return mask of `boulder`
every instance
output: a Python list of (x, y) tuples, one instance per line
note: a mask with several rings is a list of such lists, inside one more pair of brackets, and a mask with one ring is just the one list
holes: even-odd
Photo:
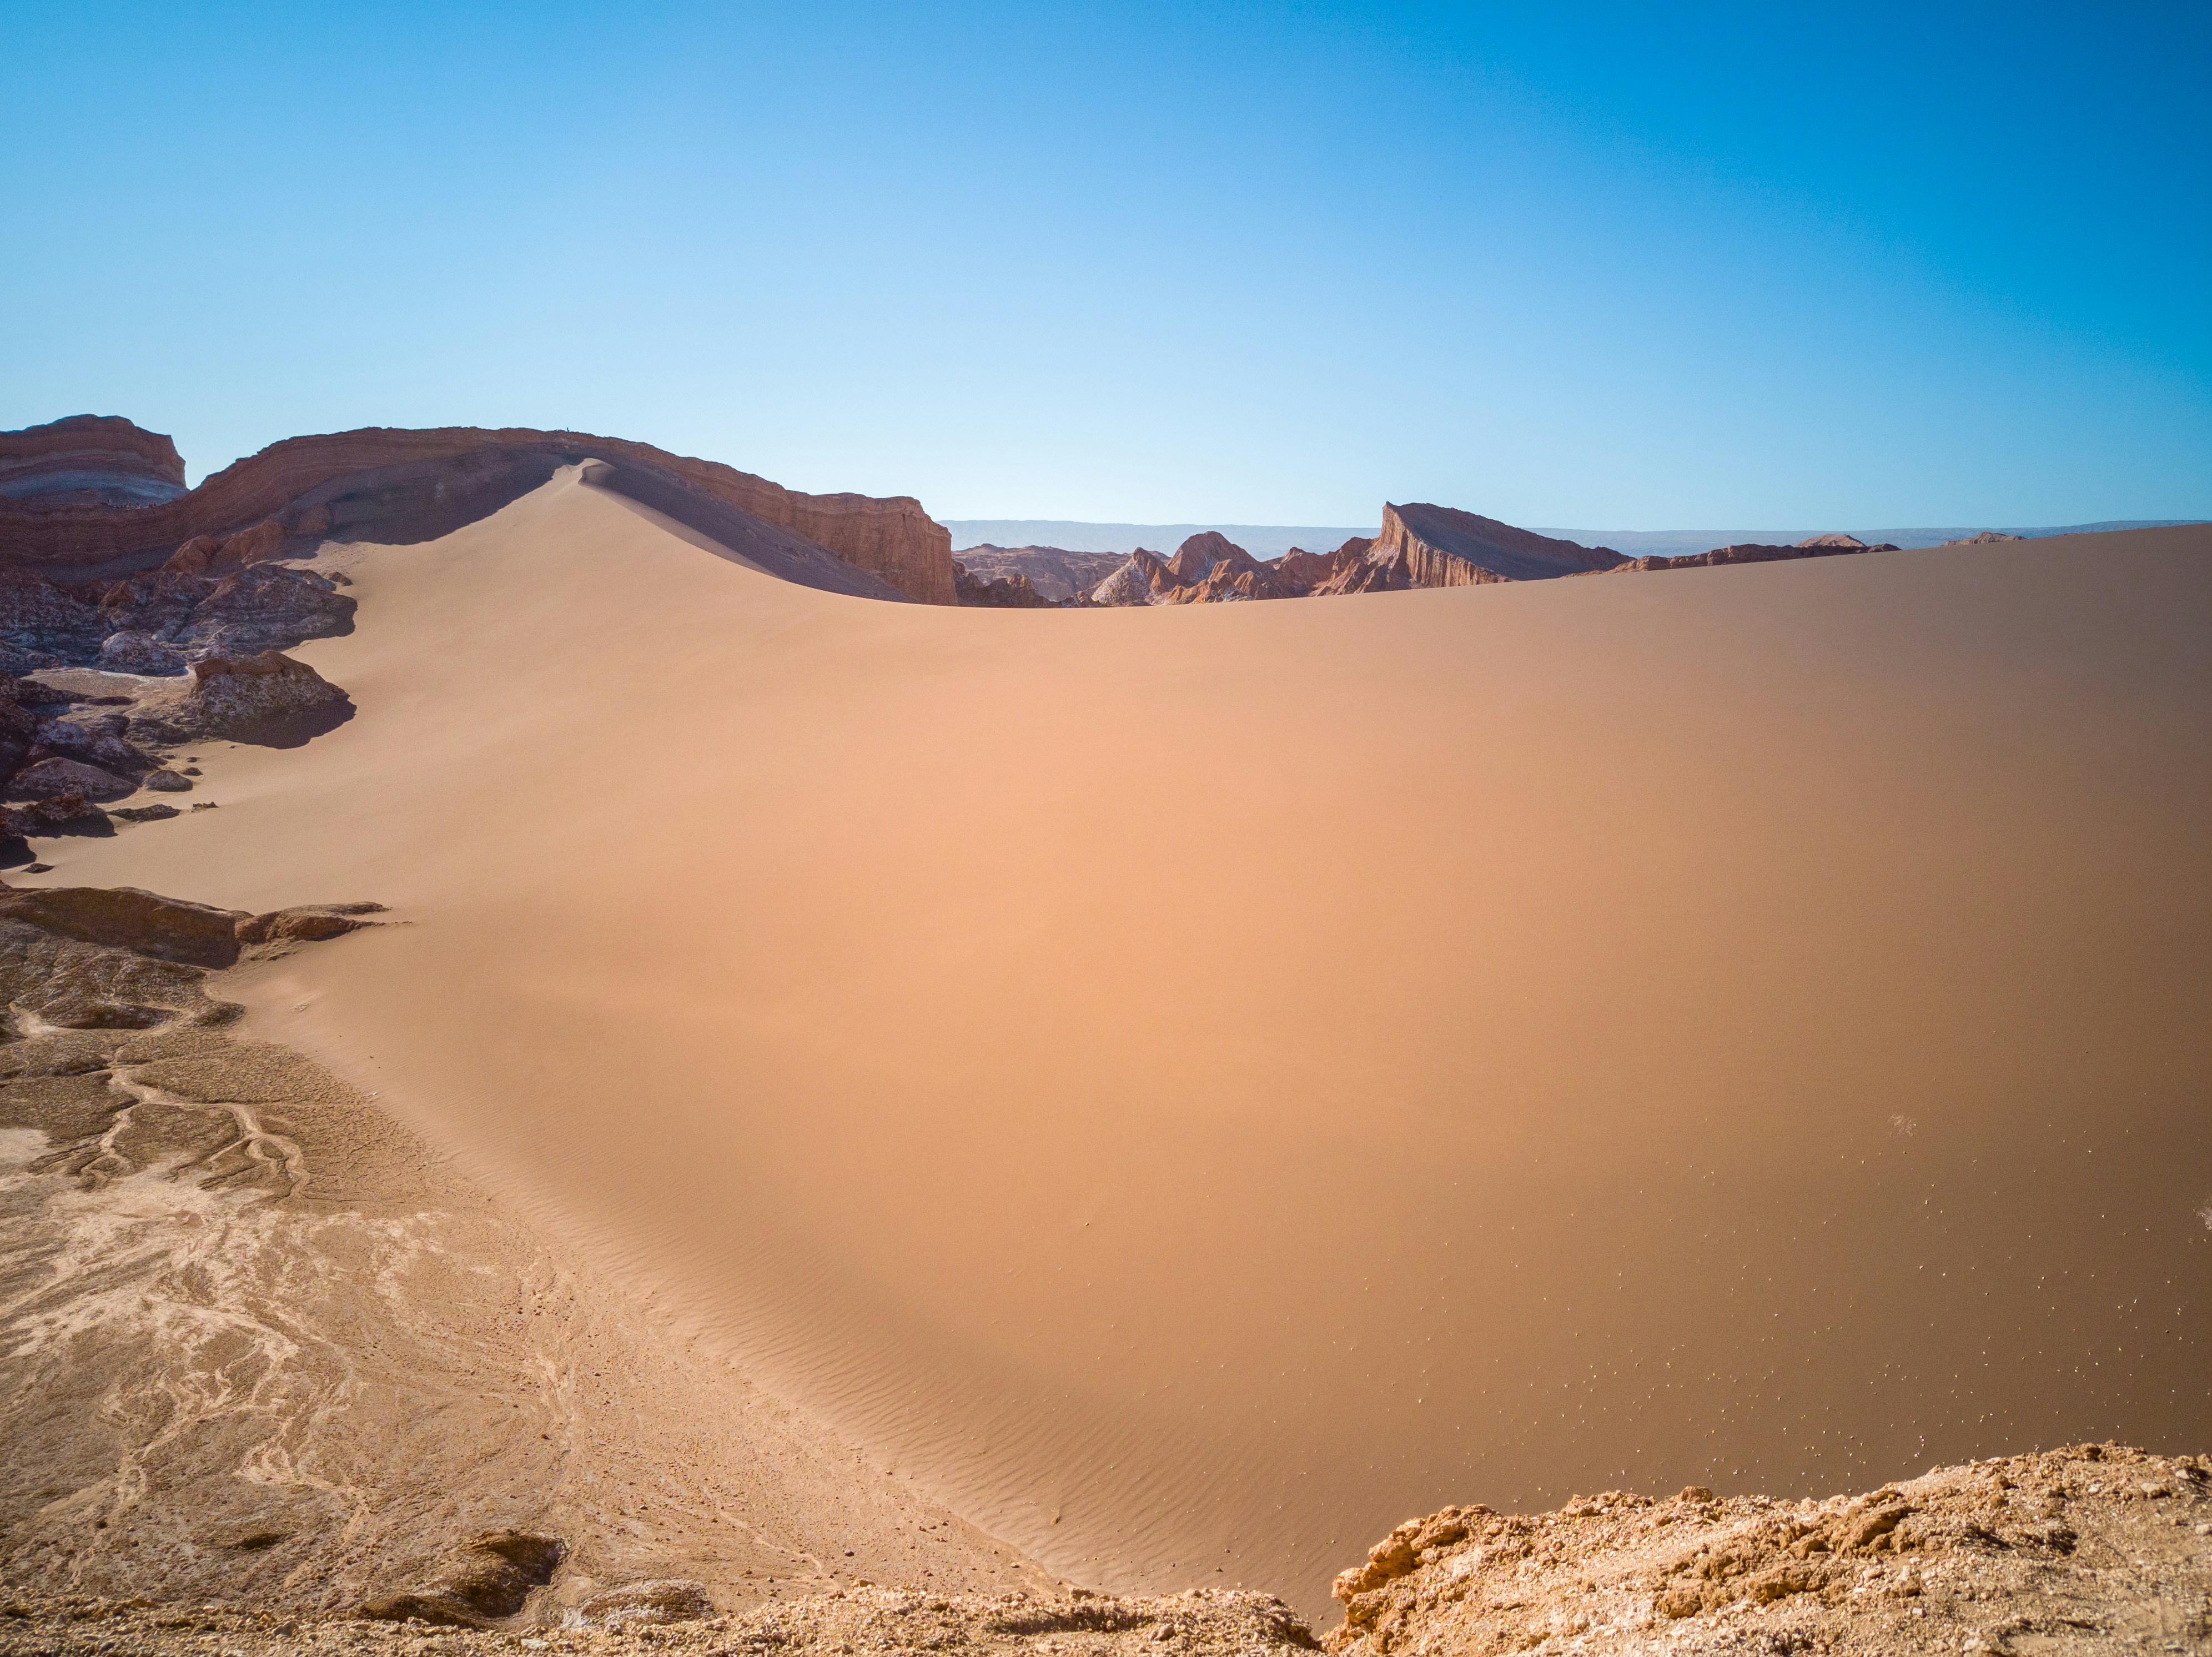
[(105, 836), (114, 832), (107, 816), (80, 793), (74, 792), (44, 798), (17, 807), (0, 807), (0, 836), (13, 838), (46, 838), (62, 835)]
[(121, 799), (136, 790), (136, 783), (95, 765), (56, 755), (35, 759), (17, 771), (6, 787), (6, 797), (12, 801), (36, 801), (74, 794), (97, 802)]
[(110, 634), (101, 643), (96, 661), (103, 670), (143, 676), (169, 676), (184, 671), (185, 653), (150, 632), (126, 630)]
[(46, 719), (39, 724), (30, 758), (36, 760), (52, 755), (94, 766), (121, 777), (137, 777), (155, 762), (125, 740), (129, 718), (119, 713), (83, 710)]
[(272, 650), (246, 657), (212, 657), (193, 663), (185, 685), (175, 692), (146, 699), (131, 729), (172, 740), (176, 731), (195, 737), (224, 737), (249, 741), (286, 741), (295, 734), (327, 728), (349, 713), (351, 705), (343, 691), (331, 685), (306, 664)]

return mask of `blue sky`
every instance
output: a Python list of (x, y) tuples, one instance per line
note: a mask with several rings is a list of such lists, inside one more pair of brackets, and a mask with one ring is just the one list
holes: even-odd
[(1009, 6), (67, 7), (0, 0), (0, 143), (8, 183), (0, 427), (94, 411), (174, 433), (196, 477), (282, 436), (372, 423), (568, 425), (724, 460), (801, 488), (917, 493), (938, 515), (1364, 524), (1385, 499), (1431, 499), (1523, 522), (1613, 527), (2041, 522), (2212, 515), (2212, 7), (1744, 7)]

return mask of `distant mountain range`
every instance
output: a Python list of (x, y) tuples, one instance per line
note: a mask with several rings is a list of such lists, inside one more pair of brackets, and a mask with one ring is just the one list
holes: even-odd
[[(1039, 546), (1127, 556), (1140, 547), (1167, 548), (1208, 531), (1217, 531), (1258, 558), (1277, 557), (1296, 547), (1310, 551), (1330, 551), (1350, 538), (1373, 535), (1376, 527), (1264, 526), (1223, 523), (1145, 524), (1036, 520), (942, 520), (956, 551), (987, 543), (1003, 547)], [(1676, 557), (1738, 544), (1791, 544), (1836, 529), (1836, 526), (1792, 528), (1633, 531), (1539, 527), (1534, 533), (1588, 546), (1607, 546), (1632, 557)], [(2026, 527), (1985, 523), (1944, 527), (1848, 528), (1846, 532), (1869, 544), (1891, 543), (1900, 548), (1931, 547), (1991, 529), (2029, 538), (2166, 527), (2203, 520), (2112, 521), (2073, 525)]]

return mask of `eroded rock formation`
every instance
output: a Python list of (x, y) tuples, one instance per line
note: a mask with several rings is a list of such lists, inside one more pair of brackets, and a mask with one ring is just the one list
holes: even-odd
[(1218, 532), (1204, 532), (1187, 539), (1167, 559), (1146, 549), (1139, 549), (1091, 591), (1091, 601), (1102, 606), (1213, 603), (1306, 596), (1307, 586), (1284, 572), (1282, 561), (1261, 561)]
[(133, 674), (177, 674), (191, 661), (208, 655), (257, 651), (349, 632), (356, 606), (330, 576), (312, 570), (264, 561), (240, 566), (197, 557), (116, 581), (97, 581), (64, 588), (33, 570), (0, 568), (0, 670), (18, 674), (47, 667), (93, 665)]
[[(597, 459), (792, 532), (913, 600), (945, 605), (956, 602), (949, 534), (911, 498), (803, 494), (722, 464), (681, 456), (623, 439), (544, 429), (456, 428), (416, 430), (375, 428), (282, 441), (210, 476), (189, 493), (125, 508), (59, 496), (0, 498), (0, 557), (48, 573), (112, 574), (151, 567), (190, 545), (229, 546), (239, 534), (273, 522), (284, 536), (419, 539), (449, 532), (538, 486), (558, 467)], [(64, 440), (44, 427), (0, 436), (0, 453), (9, 444), (27, 454)]]
[(1793, 545), (1735, 544), (1698, 554), (1646, 557), (1626, 560), (1610, 567), (1608, 573), (1655, 571), (1802, 559), (1899, 550), (1893, 543), (1870, 545), (1843, 533), (1813, 536)]
[(956, 562), (987, 582), (1018, 574), (1026, 577), (1037, 593), (1049, 603), (1062, 605), (1086, 602), (1092, 589), (1125, 561), (1121, 555), (1036, 545), (1010, 548), (984, 543), (956, 551)]
[(969, 570), (961, 561), (955, 559), (957, 600), (963, 606), (994, 608), (1050, 608), (1050, 601), (1037, 591), (1025, 574), (1018, 570), (999, 575), (985, 575)]
[(1168, 559), (1141, 548), (1092, 592), (1093, 602), (1103, 605), (1170, 604), (1322, 596), (1553, 578), (1611, 569), (1626, 562), (1618, 552), (1549, 538), (1472, 514), (1427, 504), (1386, 505), (1379, 535), (1349, 539), (1332, 554), (1317, 554), (1294, 547), (1278, 559), (1261, 561), (1214, 531), (1192, 536)]
[(19, 431), (0, 433), (0, 501), (30, 503), (39, 507), (137, 508), (173, 500), (185, 492), (184, 465), (171, 437), (143, 430), (121, 417), (82, 415)]
[(1528, 581), (1611, 568), (1624, 561), (1620, 553), (1547, 537), (1472, 513), (1426, 503), (1385, 505), (1381, 530), (1366, 554), (1369, 564), (1399, 570), (1409, 587), (1442, 587), (1479, 584), (1502, 580)]
[(142, 704), (141, 721), (161, 722), (190, 737), (222, 737), (263, 740), (329, 728), (350, 711), (349, 698), (306, 664), (272, 650), (242, 657), (212, 657), (193, 663), (187, 681), (179, 690)]

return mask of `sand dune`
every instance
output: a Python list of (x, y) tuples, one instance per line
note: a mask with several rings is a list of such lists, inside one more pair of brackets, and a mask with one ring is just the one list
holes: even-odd
[(295, 652), (353, 696), (357, 716), (301, 750), (203, 749), (204, 812), (55, 852), (52, 883), (136, 884), (252, 910), (367, 892), (406, 922), (282, 964), (248, 984), (258, 1033), (317, 1056), (550, 1227), (960, 1514), (1076, 1579), (1125, 1590), (1248, 1581), (1322, 1608), (1331, 1574), (1404, 1515), (1459, 1501), (1535, 1508), (1587, 1488), (1847, 1489), (1972, 1455), (2098, 1436), (2195, 1450), (2210, 1406), (2212, 838), (2212, 530), (2185, 529), (1635, 577), (1138, 612), (976, 612), (872, 603), (789, 586), (720, 556), (570, 470), (485, 521), (421, 545), (348, 549), (357, 630)]

